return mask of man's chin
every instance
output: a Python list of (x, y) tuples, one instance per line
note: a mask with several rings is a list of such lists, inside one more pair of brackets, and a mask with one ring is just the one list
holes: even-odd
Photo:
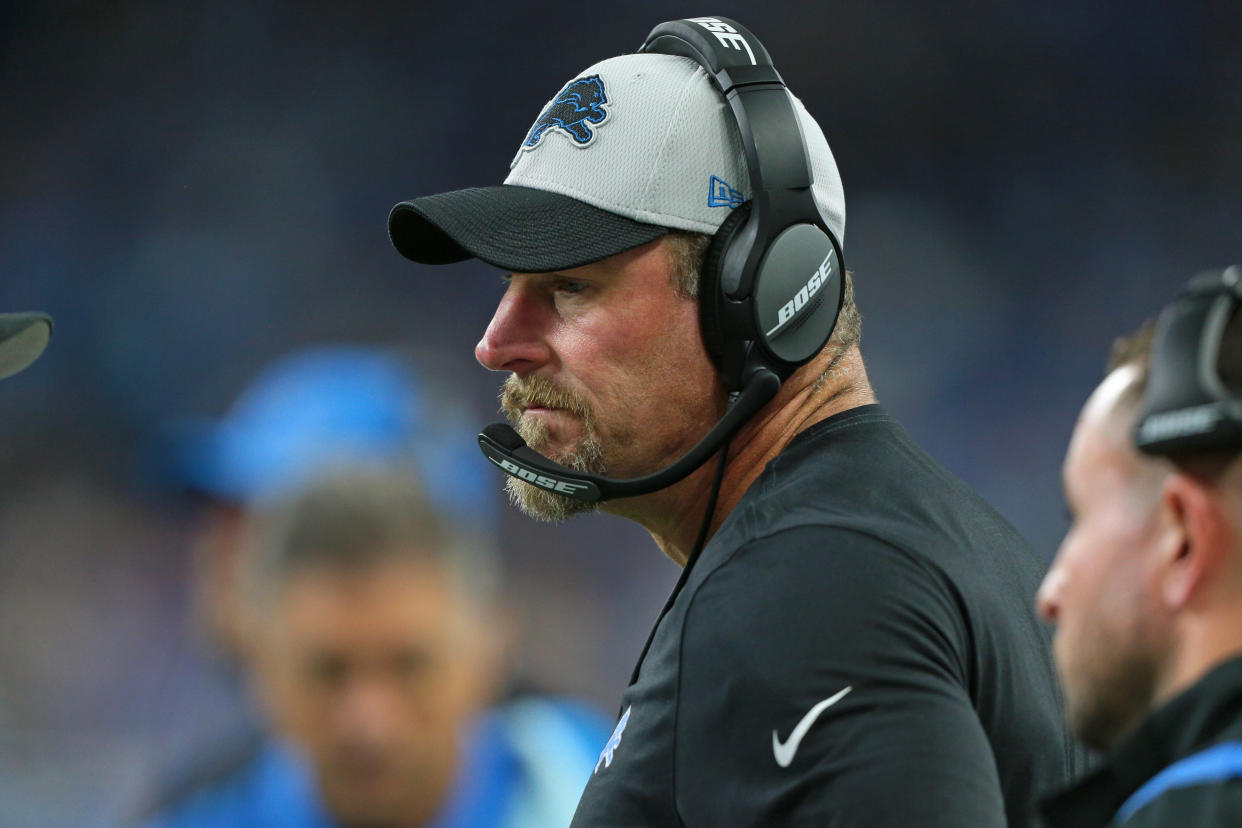
[(382, 778), (339, 778), (332, 782), (321, 780), (320, 791), (324, 807), (335, 823), (343, 828), (404, 828), (411, 825), (420, 825), (433, 820), (447, 794), (448, 788), (441, 788), (435, 784), (429, 785), (426, 776), (410, 775), (406, 778), (398, 778), (392, 774), (384, 774)]
[(555, 441), (545, 438), (532, 440), (524, 438), (527, 446), (537, 453), (559, 464), (572, 467), (571, 464), (576, 453), (573, 446), (561, 441)]
[[(525, 415), (518, 420), (515, 428), (530, 449), (552, 461), (576, 471), (597, 474), (608, 474), (599, 442), (588, 430), (588, 437), (576, 436), (571, 439), (558, 428), (556, 434), (543, 419)], [(562, 522), (577, 515), (596, 511), (597, 504), (581, 501), (558, 494), (511, 476), (506, 481), (506, 490), (512, 503), (528, 517), (545, 522)]]
[(578, 500), (553, 492), (510, 476), (506, 481), (506, 490), (512, 503), (528, 517), (545, 522), (560, 523), (578, 515), (589, 513), (598, 510), (598, 503)]
[(578, 429), (562, 427), (553, 428), (543, 421), (535, 420), (528, 415), (518, 421), (515, 429), (524, 442), (533, 450), (558, 462), (564, 463), (566, 458), (571, 457), (579, 452), (583, 437)]
[[(527, 516), (540, 521), (558, 523), (579, 515), (597, 511), (598, 503), (578, 500), (543, 488), (511, 476), (506, 481), (506, 490), (512, 503)], [(531, 446), (535, 451), (551, 460), (576, 471), (602, 475), (607, 473), (607, 468), (603, 461), (597, 444), (587, 441), (573, 451), (563, 452), (550, 451), (547, 445)]]
[(348, 785), (338, 787), (332, 791), (324, 791), (324, 803), (328, 812), (338, 824), (352, 828), (377, 828), (402, 825), (408, 816), (402, 812), (409, 809), (388, 785)]

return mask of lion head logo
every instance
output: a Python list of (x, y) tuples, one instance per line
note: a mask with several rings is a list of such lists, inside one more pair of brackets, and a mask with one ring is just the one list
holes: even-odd
[(547, 107), (535, 122), (522, 145), (522, 150), (534, 149), (549, 130), (556, 128), (563, 130), (578, 146), (588, 146), (596, 135), (588, 124), (600, 125), (608, 118), (608, 111), (604, 108), (608, 101), (603, 82), (597, 74), (572, 81)]

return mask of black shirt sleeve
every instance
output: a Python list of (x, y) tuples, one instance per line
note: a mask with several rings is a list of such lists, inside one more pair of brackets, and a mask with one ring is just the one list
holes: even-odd
[(811, 526), (788, 530), (745, 544), (706, 578), (695, 592), (684, 626), (677, 706), (674, 786), (678, 811), (684, 826), (801, 825), (864, 827), (981, 828), (1006, 824), (995, 761), (969, 695), (970, 643), (960, 599), (944, 574), (913, 555), (856, 531)]

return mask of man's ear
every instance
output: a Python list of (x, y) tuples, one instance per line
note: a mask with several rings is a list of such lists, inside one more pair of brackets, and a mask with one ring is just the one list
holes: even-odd
[(1161, 598), (1167, 610), (1177, 612), (1201, 601), (1211, 592), (1212, 586), (1227, 568), (1229, 548), (1229, 529), (1219, 501), (1209, 487), (1191, 475), (1181, 472), (1170, 474), (1163, 483), (1160, 496), (1159, 539), (1157, 548)]

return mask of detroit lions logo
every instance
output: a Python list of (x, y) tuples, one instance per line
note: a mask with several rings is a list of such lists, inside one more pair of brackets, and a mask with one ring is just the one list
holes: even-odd
[(550, 129), (559, 128), (572, 138), (576, 145), (585, 147), (593, 141), (595, 134), (588, 124), (601, 125), (607, 118), (609, 113), (604, 107), (609, 103), (603, 83), (598, 74), (572, 81), (543, 112), (532, 127), (522, 146), (523, 151), (535, 148)]
[(598, 773), (601, 763), (605, 767), (610, 767), (614, 757), (614, 753), (620, 745), (622, 738), (622, 734), (626, 727), (632, 709), (631, 705), (625, 711), (612, 734), (600, 754), (594, 772)]

